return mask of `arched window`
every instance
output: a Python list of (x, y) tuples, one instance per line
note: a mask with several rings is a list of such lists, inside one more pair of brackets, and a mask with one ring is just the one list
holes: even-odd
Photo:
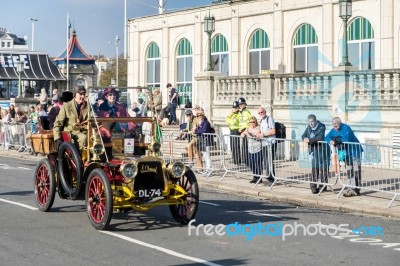
[(250, 74), (260, 74), (264, 70), (270, 70), (270, 42), (268, 37), (265, 31), (261, 29), (257, 29), (253, 34), (250, 41), (249, 48), (249, 70)]
[(314, 28), (309, 24), (305, 23), (300, 26), (296, 32), (293, 44), (294, 46), (294, 72), (318, 72), (318, 37), (316, 33)]
[(228, 45), (226, 39), (223, 35), (219, 34), (218, 34), (216, 35), (215, 35), (212, 41), (212, 47), (211, 52), (212, 58), (213, 70), (221, 72), (225, 75), (229, 76), (229, 64)]
[(374, 31), (370, 22), (366, 19), (362, 17), (356, 17), (350, 24), (347, 30), (348, 42), (348, 48), (349, 62), (354, 66), (358, 67), (362, 70), (371, 69), (375, 69), (375, 52)]
[(160, 87), (160, 73), (161, 57), (159, 47), (155, 42), (151, 42), (147, 49), (146, 57), (146, 61), (147, 67), (146, 65), (147, 72), (146, 85), (149, 87)]
[(176, 78), (177, 82), (177, 89), (179, 93), (179, 105), (185, 105), (192, 101), (192, 81), (193, 65), (192, 48), (190, 42), (185, 38), (180, 40), (177, 49), (176, 58), (177, 72), (176, 70), (177, 76)]

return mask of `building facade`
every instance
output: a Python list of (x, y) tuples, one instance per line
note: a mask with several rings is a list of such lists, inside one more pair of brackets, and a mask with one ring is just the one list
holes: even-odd
[[(223, 116), (228, 113), (231, 102), (241, 96), (247, 97), (250, 106), (265, 105), (274, 116), (290, 125), (296, 135), (300, 131), (309, 112), (315, 112), (326, 123), (333, 115), (340, 115), (345, 121), (357, 123), (356, 127), (366, 138), (382, 138), (384, 128), (389, 128), (396, 111), (396, 95), (389, 91), (399, 91), (400, 39), (400, 14), (394, 10), (400, 10), (400, 1), (372, 1), (364, 0), (352, 1), (352, 15), (349, 20), (347, 29), (343, 29), (343, 22), (339, 15), (338, 1), (328, 0), (255, 0), (241, 1), (237, 0), (152, 16), (130, 19), (128, 25), (128, 86), (146, 85), (163, 88), (166, 100), (165, 84), (170, 82), (176, 85), (184, 100), (204, 104), (214, 123), (223, 125)], [(215, 30), (212, 34), (211, 51), (213, 72), (205, 72), (207, 61), (207, 35), (204, 31), (204, 18), (209, 15), (215, 16)], [(347, 31), (349, 57), (352, 68), (337, 69), (342, 60), (343, 30)], [(382, 95), (372, 95), (381, 89), (388, 89), (386, 99), (392, 99), (393, 103), (376, 102), (373, 113), (364, 105), (371, 104), (369, 97), (379, 100)], [(388, 112), (382, 113), (382, 104)], [(367, 101), (358, 105), (359, 100)], [(376, 129), (369, 128), (376, 125)]]

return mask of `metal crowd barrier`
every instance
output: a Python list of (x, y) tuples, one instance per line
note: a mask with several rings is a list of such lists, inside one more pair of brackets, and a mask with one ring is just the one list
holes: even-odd
[(18, 123), (0, 123), (0, 143), (1, 149), (5, 150), (14, 149), (20, 152), (25, 152), (32, 153), (31, 145), (29, 140), (30, 134), (37, 133), (34, 126), (32, 132), (32, 125), (28, 124)]
[(179, 161), (184, 163), (199, 173), (201, 173), (204, 177), (209, 178), (211, 174), (222, 169), (222, 162), (220, 159), (221, 154), (223, 151), (221, 145), (220, 137), (216, 134), (206, 133), (200, 136), (196, 136), (182, 132), (175, 132), (171, 133), (163, 132), (162, 139), (162, 154), (164, 161), (173, 162)]
[(301, 140), (285, 139), (275, 139), (276, 143), (276, 155), (273, 163), (275, 171), (274, 176), (276, 181), (280, 181), (287, 182), (287, 181), (305, 183), (314, 184), (321, 187), (319, 194), (328, 187), (333, 191), (332, 187), (336, 185), (338, 180), (338, 175), (334, 170), (332, 166), (334, 165), (329, 144), (325, 142), (320, 142), (310, 145)]
[(394, 195), (388, 206), (389, 208), (397, 196), (400, 195), (400, 147), (389, 146), (385, 145), (375, 145), (355, 143), (343, 143), (333, 147), (339, 171), (339, 180), (342, 188), (338, 195), (339, 198), (347, 187), (357, 191), (365, 190), (388, 193)]
[[(246, 175), (251, 176), (255, 178), (266, 176), (266, 174), (263, 175), (263, 171), (265, 171), (264, 158), (266, 158), (261, 149), (261, 153), (253, 153), (249, 162), (249, 140), (257, 145), (261, 146), (261, 140), (257, 140), (253, 138), (242, 137), (238, 135), (222, 135), (223, 143), (223, 151), (221, 161), (222, 159), (223, 169), (225, 172), (219, 181), (222, 181), (228, 173), (231, 173), (236, 179), (239, 174), (241, 176)], [(256, 173), (252, 173), (252, 169), (256, 168)], [(254, 184), (256, 185), (260, 182), (261, 178)], [(261, 169), (261, 171), (257, 170)]]

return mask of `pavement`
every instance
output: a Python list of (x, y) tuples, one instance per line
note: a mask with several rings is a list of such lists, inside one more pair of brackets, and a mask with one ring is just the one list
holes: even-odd
[[(236, 175), (228, 174), (220, 181), (222, 176), (224, 175), (224, 171), (216, 171), (208, 178), (197, 175), (199, 185), (205, 187), (231, 193), (258, 198), (275, 202), (287, 203), (305, 207), (317, 208), (355, 214), (357, 215), (386, 217), (393, 219), (400, 220), (400, 196), (398, 196), (389, 209), (388, 206), (394, 194), (369, 191), (366, 190), (362, 191), (360, 196), (346, 198), (342, 196), (337, 197), (341, 187), (338, 185), (319, 195), (311, 193), (309, 184), (301, 183), (277, 183), (272, 187), (267, 186), (265, 182), (261, 183), (256, 186), (249, 183), (251, 176), (241, 176), (239, 172)], [(37, 160), (44, 158), (42, 155), (34, 155), (14, 150), (0, 150), (0, 157), (10, 157), (22, 159)]]

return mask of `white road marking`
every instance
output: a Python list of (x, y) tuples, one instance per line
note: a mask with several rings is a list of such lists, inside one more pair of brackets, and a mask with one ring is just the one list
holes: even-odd
[(208, 202), (202, 201), (198, 201), (203, 204), (208, 205), (219, 207), (221, 205), (217, 204), (216, 204)]
[(99, 232), (113, 236), (139, 245), (154, 249), (176, 257), (181, 258), (188, 260), (205, 265), (214, 266), (219, 266), (221, 265), (217, 264), (201, 259), (189, 256), (176, 252), (172, 250), (157, 246), (148, 243), (135, 239), (119, 234), (107, 231), (99, 231)]
[(264, 213), (254, 210), (247, 210), (245, 211), (227, 211), (227, 213), (245, 213), (256, 216), (263, 216), (272, 217), (282, 219), (285, 217), (270, 214), (266, 213)]
[(26, 170), (30, 170), (28, 171), (32, 170), (34, 170), (29, 168), (23, 167), (16, 167), (19, 169)]
[(6, 170), (18, 170), (22, 169), (23, 170), (27, 170), (31, 171), (33, 169), (22, 167), (14, 167), (7, 164), (0, 164), (0, 168)]
[(8, 200), (0, 198), (0, 201), (11, 204), (26, 208), (32, 210), (38, 210), (38, 208), (34, 207), (24, 204)]

